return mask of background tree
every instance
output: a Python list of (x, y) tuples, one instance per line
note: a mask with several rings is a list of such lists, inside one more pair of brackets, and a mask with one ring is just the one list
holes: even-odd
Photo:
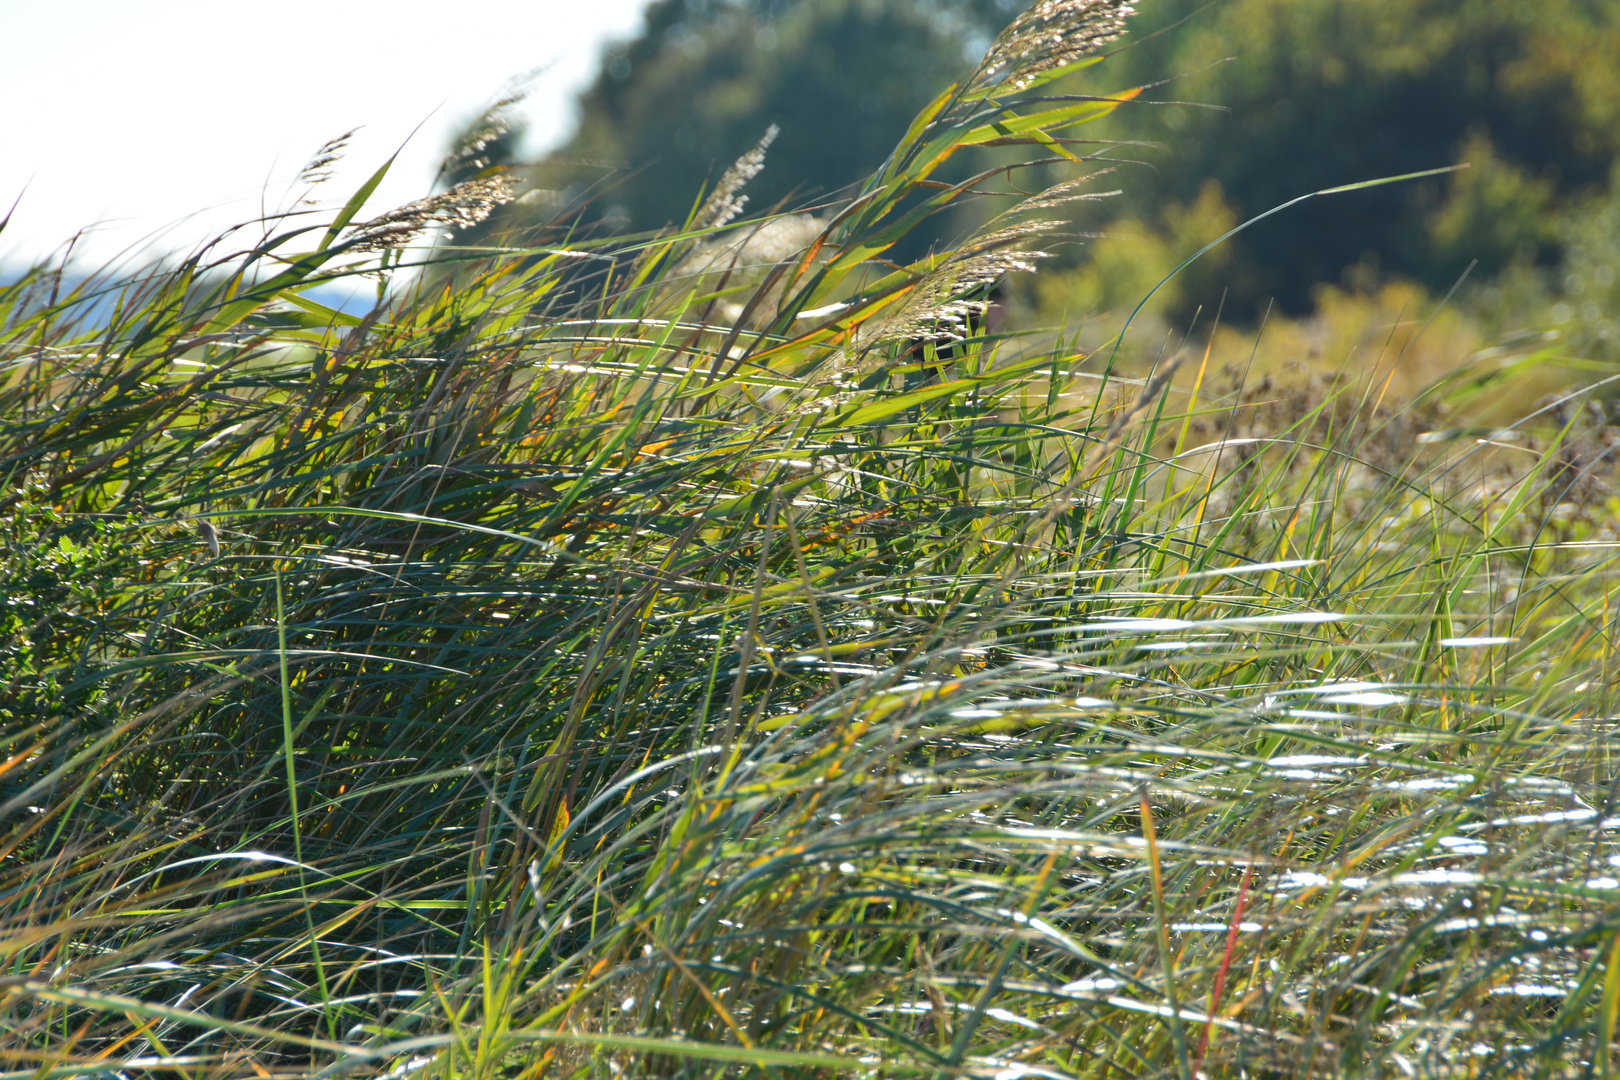
[[(1226, 320), (1251, 324), (1272, 302), (1289, 315), (1310, 312), (1324, 284), (1360, 290), (1403, 279), (1441, 293), (1476, 259), (1467, 296), (1513, 320), (1563, 301), (1596, 338), (1614, 330), (1605, 267), (1620, 262), (1602, 227), (1583, 245), (1579, 221), (1603, 221), (1620, 141), (1620, 4), (1589, 0), (1285, 0), (1155, 0), (1134, 20), (1124, 53), (1101, 69), (1113, 88), (1158, 84), (1097, 129), (1122, 165), (1106, 186), (1123, 189), (1120, 198), (1082, 203), (1067, 274), (1044, 275), (1037, 285), (1041, 322), (1132, 304), (1181, 258), (1241, 219), (1321, 187), (1468, 161), (1472, 168), (1449, 176), (1307, 203), (1242, 235), (1158, 294), (1158, 310), (1177, 323), (1226, 296)], [(534, 192), (486, 229), (569, 220), (586, 203), (585, 221), (617, 230), (653, 229), (685, 220), (703, 188), (775, 123), (781, 129), (762, 174), (748, 185), (752, 208), (823, 201), (878, 164), (912, 118), (1023, 4), (1016, 0), (655, 0), (638, 37), (607, 49), (569, 141), (529, 167)], [(517, 160), (518, 138), (506, 131), (481, 146), (483, 117), (462, 135), (457, 152), (475, 168)], [(959, 216), (913, 238), (902, 259), (970, 223)], [(1097, 92), (1092, 81), (1053, 91)]]
[(1620, 144), (1620, 3), (1572, 0), (1234, 0), (1205, 10), (1205, 0), (1160, 0), (1132, 21), (1133, 46), (1106, 68), (1121, 87), (1182, 76), (1149, 96), (1218, 104), (1224, 111), (1174, 105), (1120, 110), (1108, 123), (1113, 137), (1162, 143), (1161, 150), (1131, 149), (1154, 167), (1126, 171), (1123, 198), (1094, 209), (1093, 228), (1127, 216), (1155, 226), (1162, 240), (1176, 246), (1174, 219), (1215, 189), (1239, 218), (1252, 216), (1295, 196), (1332, 185), (1469, 161), (1473, 168), (1447, 177), (1307, 203), (1240, 236), (1222, 273), (1186, 293), (1186, 307), (1231, 289), (1228, 313), (1254, 312), (1273, 297), (1287, 313), (1307, 312), (1320, 283), (1361, 284), (1401, 276), (1442, 291), (1476, 258), (1476, 281), (1515, 266), (1552, 265), (1563, 256), (1558, 222), (1607, 188)]
[[(775, 124), (779, 129), (764, 171), (746, 190), (754, 210), (786, 200), (796, 207), (825, 199), (879, 165), (920, 109), (981, 55), (994, 35), (1021, 5), (1015, 0), (657, 0), (648, 7), (640, 35), (605, 51), (596, 81), (581, 95), (579, 120), (574, 135), (531, 168), (538, 196), (511, 210), (499, 224), (509, 226), (554, 215), (558, 207), (590, 201), (587, 218), (615, 229), (643, 230), (681, 223), (694, 206), (701, 190)], [(458, 150), (487, 117), (458, 138)], [(515, 143), (495, 145), (513, 160)]]

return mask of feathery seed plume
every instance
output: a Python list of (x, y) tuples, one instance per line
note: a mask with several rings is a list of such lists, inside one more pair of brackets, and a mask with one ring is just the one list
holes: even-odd
[(1037, 260), (1048, 257), (1048, 253), (1024, 247), (1029, 241), (1058, 227), (1058, 222), (1036, 221), (1014, 225), (970, 240), (955, 251), (916, 286), (894, 317), (878, 331), (877, 340), (928, 340), (942, 344), (965, 339), (971, 319), (983, 314), (989, 305), (986, 300), (970, 298), (970, 294), (990, 287), (1010, 273), (1035, 271)]
[(722, 176), (716, 187), (705, 202), (696, 219), (698, 228), (717, 228), (731, 222), (742, 210), (749, 196), (738, 194), (739, 190), (762, 171), (767, 150), (779, 133), (777, 125), (771, 124), (756, 146), (740, 157)]
[(1028, 88), (1039, 75), (1068, 66), (1121, 37), (1126, 19), (1136, 11), (1128, 0), (1039, 0), (1011, 23), (995, 41), (970, 82), (974, 90), (1003, 85), (1016, 92)]
[(1057, 183), (1022, 201), (1008, 212), (1008, 216), (1035, 212), (1054, 208), (1076, 202), (1107, 198), (1123, 194), (1123, 189), (1098, 192), (1076, 190), (1082, 186), (1114, 171), (1112, 167)]
[(1076, 201), (1107, 197), (1119, 192), (1089, 192), (1076, 189), (1113, 170), (1105, 170), (1057, 183), (1025, 199), (993, 220), (1002, 227), (982, 233), (963, 244), (920, 282), (892, 319), (878, 332), (877, 340), (928, 340), (943, 344), (964, 339), (971, 319), (983, 314), (989, 302), (968, 297), (1014, 272), (1034, 272), (1037, 260), (1049, 257), (1049, 253), (1028, 248), (1029, 242), (1061, 226), (1062, 222), (1030, 216)]
[(348, 132), (325, 142), (315, 153), (310, 160), (300, 171), (293, 183), (313, 186), (329, 180), (333, 174), (331, 167), (340, 161), (349, 142), (358, 129), (352, 129)]
[(348, 245), (349, 251), (368, 252), (403, 247), (418, 239), (423, 232), (432, 227), (467, 228), (484, 220), (499, 206), (512, 200), (519, 181), (509, 173), (501, 172), (491, 176), (476, 178), (457, 185), (445, 192), (412, 201), (358, 226)]
[(520, 88), (493, 102), (463, 134), (441, 166), (440, 175), (448, 174), (452, 176), (489, 167), (492, 163), (485, 151), (498, 140), (513, 130), (510, 109), (526, 99), (527, 91)]

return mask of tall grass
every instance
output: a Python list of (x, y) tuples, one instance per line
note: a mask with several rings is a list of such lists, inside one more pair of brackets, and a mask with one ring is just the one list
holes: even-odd
[[(972, 188), (932, 186), (929, 174), (956, 149), (995, 142), (1069, 155), (1061, 133), (1118, 102), (1040, 99), (1040, 57), (981, 69), (923, 114), (889, 162), (810, 246), (743, 289), (690, 257), (715, 234), (709, 223), (625, 242), (542, 235), (505, 250), (439, 250), (455, 272), (395, 288), (363, 319), (322, 308), (306, 291), (337, 276), (400, 274), (404, 228), (456, 220), (458, 195), (359, 224), (369, 184), (331, 220), (285, 219), (264, 242), (140, 278), (55, 294), (44, 270), (3, 292), (4, 636), (0, 1019), (5, 1077), (646, 1076), (1609, 1075), (1620, 996), (1620, 894), (1609, 644), (1612, 536), (1569, 494), (1595, 474), (1569, 460), (1573, 420), (1536, 465), (1504, 478), (1484, 447), (1418, 456), (1413, 424), (1349, 388), (1296, 409), (1265, 434), (1195, 447), (1192, 424), (1265, 406), (1200, 375), (1190, 400), (1155, 378), (1112, 404), (1065, 351), (1007, 364), (962, 306), (1033, 243), (1045, 200), (910, 268), (881, 263), (895, 239)], [(99, 288), (119, 298), (111, 321), (85, 316)], [(1096, 27), (1096, 5), (1066, 4), (1075, 31)]]

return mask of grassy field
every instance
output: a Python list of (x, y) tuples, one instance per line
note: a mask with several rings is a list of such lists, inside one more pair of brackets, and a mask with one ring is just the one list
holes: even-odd
[[(906, 268), (881, 261), (897, 238), (968, 191), (929, 180), (947, 156), (985, 143), (1065, 156), (1061, 135), (1116, 103), (1041, 99), (1042, 80), (1086, 60), (1111, 31), (1109, 5), (1057, 3), (1053, 23), (1017, 22), (979, 70), (934, 104), (854, 201), (789, 256), (733, 276), (709, 256), (761, 224), (734, 218), (744, 159), (678, 233), (624, 240), (553, 231), (498, 250), (436, 247), (437, 273), (411, 276), (429, 232), (470, 222), (510, 193), (498, 175), (377, 217), (360, 190), (340, 211), (277, 216), (161, 272), (66, 285), (48, 267), (1, 291), (0, 615), (0, 1078), (894, 1076), (1610, 1076), (1620, 995), (1620, 819), (1611, 692), (1615, 466), (1601, 400), (1573, 390), (1484, 435), (1466, 423), (1467, 378), (1398, 401), (1354, 376), (1300, 387), (1250, 383), (1191, 342), (1130, 385), (1062, 343), (1034, 355), (972, 329), (976, 290), (1032, 260), (1058, 191), (1036, 196), (957, 248)], [(379, 306), (354, 318), (308, 298), (322, 283), (376, 277)]]

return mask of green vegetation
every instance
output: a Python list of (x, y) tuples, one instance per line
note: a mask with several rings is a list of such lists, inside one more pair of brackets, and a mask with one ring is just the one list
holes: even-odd
[[(1609, 1075), (1620, 1003), (1620, 883), (1612, 671), (1613, 433), (1578, 392), (1481, 441), (1463, 421), (1473, 384), (1461, 377), (1397, 400), (1378, 377), (1283, 391), (1190, 344), (1141, 381), (1104, 376), (1062, 337), (1044, 351), (973, 329), (985, 287), (1033, 261), (1054, 209), (1096, 185), (1046, 190), (951, 249), (896, 267), (895, 244), (969, 190), (937, 179), (987, 143), (1037, 160), (1121, 102), (1042, 98), (1110, 42), (1122, 4), (1065, 0), (1014, 22), (975, 72), (932, 101), (837, 216), (735, 220), (736, 196), (759, 160), (745, 154), (677, 231), (582, 241), (564, 223), (512, 246), (414, 247), (428, 230), (476, 228), (515, 187), (500, 170), (368, 220), (369, 184), (331, 218), (289, 217), (237, 252), (223, 241), (169, 271), (67, 287), (46, 267), (1, 292), (0, 711), (0, 1034), (5, 1076), (393, 1077)], [(308, 291), (353, 276), (378, 278), (379, 306), (358, 319), (319, 306)], [(408, 274), (426, 252), (446, 264), (432, 279)]]
[[(1620, 50), (1620, 8), (1611, 3), (1520, 3), (1513, 0), (1242, 0), (1209, 6), (1197, 0), (1145, 4), (1129, 47), (1113, 62), (1110, 87), (1169, 81), (1149, 94), (1158, 103), (1123, 109), (1098, 131), (1122, 143), (1115, 155), (1142, 163), (1121, 170), (1120, 199), (1086, 206), (1079, 230), (1126, 238), (1148, 269), (1194, 250), (1230, 219), (1247, 219), (1308, 190), (1465, 161), (1470, 169), (1416, 184), (1375, 189), (1268, 221), (1234, 240), (1221, 265), (1188, 279), (1158, 304), (1170, 324), (1185, 327), (1196, 309), (1223, 306), (1226, 320), (1253, 328), (1267, 312), (1301, 318), (1314, 315), (1324, 286), (1372, 295), (1388, 284), (1415, 283), (1437, 298), (1468, 275), (1455, 300), (1476, 324), (1477, 346), (1515, 344), (1524, 331), (1558, 331), (1562, 357), (1620, 360), (1620, 301), (1593, 274), (1606, 265), (1608, 282), (1620, 263), (1612, 222), (1620, 190), (1620, 69), (1609, 59)], [(1120, 264), (1100, 243), (1078, 248), (1069, 280), (1045, 282), (1034, 322), (1096, 316), (1119, 301), (1094, 281), (1101, 267)]]
[(1172, 204), (1189, 205), (1212, 180), (1245, 218), (1307, 190), (1468, 160), (1472, 170), (1401, 188), (1378, 189), (1256, 228), (1236, 244), (1227, 282), (1233, 302), (1253, 310), (1273, 296), (1292, 315), (1310, 310), (1314, 284), (1341, 284), (1346, 269), (1360, 266), (1362, 274), (1403, 276), (1443, 293), (1474, 259), (1481, 279), (1515, 264), (1545, 264), (1559, 255), (1556, 223), (1590, 194), (1605, 190), (1620, 151), (1620, 78), (1609, 59), (1620, 47), (1620, 9), (1608, 3), (1553, 2), (1533, 5), (1504, 0), (1304, 0), (1242, 0), (1204, 10), (1193, 0), (1172, 0), (1144, 8), (1138, 39), (1185, 18), (1189, 22), (1120, 55), (1116, 75), (1128, 84), (1177, 77), (1155, 97), (1218, 105), (1221, 109), (1157, 106), (1123, 112), (1109, 135), (1163, 143), (1151, 169), (1135, 169), (1122, 201), (1151, 221)]
[[(580, 98), (577, 128), (568, 141), (525, 169), (539, 205), (518, 205), (500, 216), (507, 228), (584, 202), (587, 216), (618, 230), (669, 227), (690, 214), (693, 196), (774, 125), (781, 133), (772, 150), (770, 170), (749, 187), (753, 206), (762, 211), (783, 202), (791, 208), (834, 201), (883, 162), (917, 113), (979, 56), (1016, 9), (1009, 0), (654, 0), (636, 39), (608, 48), (595, 81)], [(491, 147), (493, 160), (520, 166), (521, 131)], [(487, 126), (476, 120), (460, 138), (464, 142)]]
[[(1308, 206), (1250, 230), (1158, 294), (1147, 314), (1184, 330), (1200, 306), (1250, 330), (1267, 314), (1309, 320), (1325, 288), (1372, 297), (1388, 285), (1403, 291), (1420, 321), (1468, 270), (1454, 301), (1470, 319), (1471, 351), (1508, 344), (1521, 355), (1532, 333), (1559, 332), (1561, 357), (1620, 360), (1620, 305), (1611, 288), (1620, 260), (1614, 227), (1620, 100), (1620, 9), (1613, 4), (1506, 0), (1160, 0), (1145, 7), (1122, 51), (1102, 74), (1063, 89), (1081, 93), (1151, 84), (1141, 99), (1090, 131), (1077, 151), (1119, 159), (1118, 196), (1070, 209), (1079, 237), (1052, 244), (1065, 263), (1016, 305), (1022, 326), (1099, 321), (1104, 339), (1154, 281), (1229, 225), (1310, 190), (1464, 161), (1468, 171)], [(924, 101), (944, 86), (963, 51), (975, 55), (1011, 14), (997, 0), (663, 0), (651, 6), (642, 33), (605, 55), (599, 77), (581, 99), (579, 128), (566, 144), (523, 169), (534, 196), (501, 216), (503, 228), (579, 212), (612, 228), (651, 228), (683, 220), (695, 191), (774, 124), (782, 130), (769, 169), (753, 186), (755, 208), (819, 204), (876, 166)], [(966, 205), (915, 234), (900, 254), (908, 259), (983, 222), (984, 206)], [(516, 138), (497, 146), (496, 160), (520, 164)]]
[(771, 155), (771, 167), (751, 188), (753, 205), (763, 210), (779, 203), (825, 202), (881, 164), (917, 113), (980, 55), (1013, 12), (1013, 5), (992, 0), (883, 0), (788, 0), (700, 3), (663, 0), (650, 6), (639, 37), (606, 53), (596, 83), (582, 96), (577, 133), (536, 171), (536, 182), (553, 190), (572, 183), (595, 197), (596, 209), (625, 226), (644, 229), (678, 224), (691, 211), (692, 195), (775, 124), (782, 131)]

